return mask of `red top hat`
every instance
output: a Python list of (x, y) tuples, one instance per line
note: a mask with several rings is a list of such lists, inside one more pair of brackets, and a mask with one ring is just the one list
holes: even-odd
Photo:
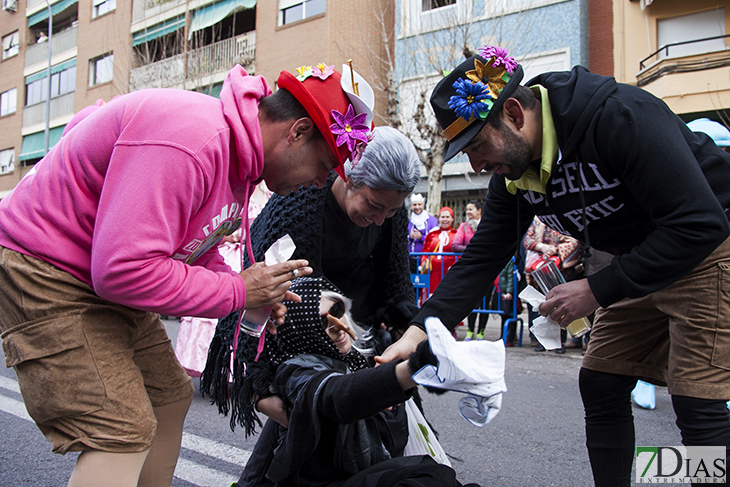
[[(277, 86), (287, 90), (300, 102), (319, 130), (339, 163), (335, 169), (342, 179), (346, 181), (343, 165), (348, 158), (352, 158), (351, 144), (345, 143), (337, 144), (338, 139), (332, 131), (331, 125), (337, 122), (332, 114), (333, 110), (341, 114), (346, 114), (352, 105), (347, 93), (343, 89), (341, 83), (341, 74), (330, 65), (325, 76), (312, 75), (310, 69), (297, 77), (286, 71), (282, 71), (277, 81)], [(325, 72), (321, 68), (320, 73)]]

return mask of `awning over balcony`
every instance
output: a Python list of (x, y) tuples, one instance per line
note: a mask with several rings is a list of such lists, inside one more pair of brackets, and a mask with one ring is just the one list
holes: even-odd
[[(24, 136), (20, 155), (17, 160), (21, 161), (41, 158), (45, 155), (44, 148), (44, 131)], [(61, 126), (59, 127), (51, 128), (49, 131), (49, 149), (55, 145), (60, 140), (65, 126)]]
[(219, 22), (228, 16), (238, 11), (253, 8), (256, 4), (256, 0), (223, 0), (218, 2), (193, 11), (191, 23), (188, 34), (189, 39), (193, 32), (200, 30), (213, 25)]
[[(78, 2), (78, 0), (61, 0), (51, 6), (52, 15), (56, 15), (60, 13)], [(28, 18), (28, 26), (30, 27), (43, 21), (48, 18), (48, 10), (49, 9), (45, 8)]]
[[(51, 67), (51, 75), (55, 74), (70, 68), (76, 66), (77, 59), (73, 57), (73, 59), (63, 62)], [(43, 70), (28, 76), (25, 79), (25, 84), (27, 85), (33, 82), (46, 77), (47, 75), (47, 69)]]
[(173, 32), (184, 27), (185, 23), (185, 16), (180, 16), (155, 25), (149, 28), (134, 33), (133, 38), (133, 46), (145, 43), (157, 38)]

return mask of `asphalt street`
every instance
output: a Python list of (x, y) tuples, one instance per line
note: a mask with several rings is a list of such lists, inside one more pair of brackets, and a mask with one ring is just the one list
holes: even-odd
[[(527, 338), (523, 347), (507, 348), (506, 380), (508, 389), (498, 416), (484, 428), (474, 427), (459, 416), (457, 406), (460, 395), (456, 393), (437, 395), (423, 392), (426, 415), (439, 434), (442, 446), (450, 457), (458, 478), (463, 482), (475, 482), (483, 486), (547, 486), (583, 487), (593, 485), (584, 441), (583, 413), (577, 382), (582, 353), (576, 348), (561, 356), (551, 352), (536, 353)], [(51, 452), (48, 444), (27, 415), (12, 369), (0, 369), (0, 487), (38, 486), (65, 487), (77, 454), (56, 455)], [(226, 487), (236, 480), (255, 443), (255, 437), (246, 439), (240, 429), (232, 432), (226, 419), (197, 392), (185, 424), (183, 444), (173, 486), (209, 486)], [(634, 406), (637, 445), (679, 445), (680, 439), (674, 421), (670, 398), (661, 387), (657, 392), (656, 409), (649, 411)], [(491, 319), (486, 336), (495, 340), (498, 336), (498, 327)], [(177, 331), (177, 322), (168, 321), (168, 332), (174, 344)]]

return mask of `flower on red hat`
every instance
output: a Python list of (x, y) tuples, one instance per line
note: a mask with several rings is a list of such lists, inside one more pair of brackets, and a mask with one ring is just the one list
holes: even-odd
[(335, 145), (340, 146), (346, 143), (348, 151), (352, 152), (359, 142), (367, 144), (368, 140), (367, 136), (369, 129), (365, 122), (367, 118), (367, 114), (363, 113), (359, 114), (355, 114), (353, 106), (349, 105), (345, 116), (336, 110), (332, 110), (331, 113), (335, 123), (330, 125), (330, 131), (337, 136)]
[(323, 63), (319, 63), (313, 68), (312, 72), (312, 76), (319, 78), (320, 80), (324, 80), (328, 78), (335, 70), (335, 65), (328, 66)]
[(296, 78), (300, 81), (303, 81), (313, 75), (313, 70), (312, 66), (301, 66), (296, 68), (297, 74)]
[(355, 168), (361, 159), (366, 147), (369, 143), (374, 137), (374, 135), (372, 132), (368, 132), (367, 137), (367, 143), (362, 142), (358, 142), (355, 147), (351, 154), (350, 159), (352, 163), (352, 168)]

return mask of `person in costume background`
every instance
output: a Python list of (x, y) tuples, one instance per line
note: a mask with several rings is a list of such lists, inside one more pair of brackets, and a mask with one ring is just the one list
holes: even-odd
[[(425, 207), (425, 198), (420, 194), (416, 193), (411, 196), (411, 214), (409, 219), (408, 232), (408, 249), (410, 253), (421, 252), (424, 244), (425, 238), (429, 231), (438, 226), (438, 219), (428, 213)], [(417, 256), (411, 258), (410, 270), (412, 274), (417, 273), (418, 263), (419, 258)]]
[(274, 305), (273, 319), (283, 321), (282, 298), (297, 299), (288, 290), (292, 277), (312, 272), (303, 259), (267, 267), (259, 266), (234, 273), (217, 250), (218, 241), (241, 226), (247, 230), (247, 200), (260, 180), (281, 195), (305, 185), (323, 186), (331, 169), (342, 171), (342, 163), (367, 142), (337, 141), (340, 135), (330, 127), (340, 119), (359, 120), (346, 80), (332, 67), (302, 80), (284, 70), (279, 77), (277, 94), (272, 95), (266, 81), (236, 66), (228, 73), (219, 99), (191, 91), (163, 89), (143, 90), (123, 95), (74, 118), (74, 125), (39, 163), (21, 180), (13, 194), (0, 200), (0, 330), (7, 365), (14, 367), (26, 408), (57, 454), (81, 451), (68, 484), (72, 487), (98, 485), (101, 477), (108, 486), (170, 486), (178, 456), (184, 420), (194, 392), (191, 381), (177, 360), (158, 314), (220, 318), (235, 310)]
[[(439, 225), (427, 234), (423, 249), (424, 252), (447, 253), (452, 251), (452, 245), (457, 232), (453, 226), (454, 218), (454, 211), (449, 207), (443, 207), (439, 212)], [(421, 297), (424, 301), (429, 297), (425, 295), (427, 291), (431, 294), (435, 291), (444, 276), (456, 260), (456, 256), (429, 255), (421, 257), (421, 273), (430, 273), (429, 280), (429, 289), (424, 289), (424, 295)]]
[[(482, 216), (482, 206), (480, 201), (474, 200), (470, 200), (466, 206), (466, 214), (467, 220), (461, 223), (458, 228), (453, 240), (452, 247), (453, 252), (463, 253), (469, 243), (477, 228)], [(487, 313), (470, 313), (467, 319), (468, 330), (465, 337), (465, 341), (473, 339), (481, 340), (484, 339), (484, 332), (489, 316)], [(484, 296), (490, 298), (492, 293), (491, 287)]]
[(546, 225), (585, 244), (585, 255), (594, 247), (614, 255), (610, 265), (593, 274), (552, 288), (539, 311), (563, 327), (595, 311), (595, 320), (578, 380), (585, 411), (587, 447), (596, 486), (630, 486), (635, 440), (630, 394), (639, 379), (668, 386), (684, 446), (730, 446), (730, 419), (725, 403), (730, 397), (730, 341), (716, 338), (730, 335), (730, 320), (717, 318), (730, 313), (729, 289), (723, 285), (730, 267), (730, 228), (727, 211), (730, 207), (730, 155), (718, 148), (706, 134), (695, 133), (659, 99), (640, 88), (620, 83), (577, 66), (570, 71), (543, 73), (521, 87), (522, 69), (501, 47), (483, 46), (478, 54), (458, 66), (435, 87), (430, 101), (446, 138), (444, 160), (464, 151), (475, 172), (492, 171), (481, 224), (462, 258), (452, 267), (431, 299), (424, 305), (403, 338), (377, 360), (404, 358), (424, 336), (422, 328), (425, 317), (436, 316), (448, 327), (454, 327), (482, 295), (486, 285), (510, 259), (536, 214)]

